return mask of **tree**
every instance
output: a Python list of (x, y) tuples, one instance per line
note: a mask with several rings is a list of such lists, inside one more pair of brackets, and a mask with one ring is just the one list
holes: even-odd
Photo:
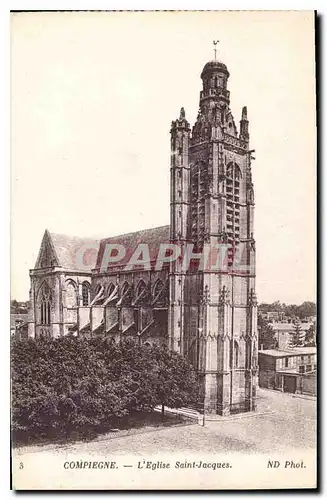
[(164, 407), (167, 406), (173, 408), (180, 408), (184, 406), (196, 404), (198, 402), (199, 386), (196, 373), (191, 364), (182, 356), (178, 353), (170, 350), (165, 346), (155, 346), (149, 349), (149, 355), (155, 367), (156, 391), (157, 404), (161, 406), (164, 415)]
[(294, 304), (289, 304), (291, 305), (286, 305), (284, 311), (286, 316), (293, 317), (297, 316), (298, 314), (298, 306)]
[(11, 314), (16, 314), (17, 312), (18, 307), (18, 303), (17, 300), (13, 299), (12, 301), (11, 299), (10, 310)]
[(316, 305), (314, 302), (306, 301), (299, 306), (298, 307), (298, 316), (302, 319), (306, 317), (315, 316), (316, 314)]
[(284, 312), (286, 316), (293, 317), (297, 317), (301, 319), (312, 316), (316, 315), (316, 304), (310, 301), (306, 301), (299, 305), (293, 304), (286, 305), (285, 303), (280, 303), (280, 301), (276, 301), (272, 303), (263, 303), (259, 304), (258, 309), (262, 314), (266, 313), (270, 311), (280, 312)]
[(274, 302), (271, 305), (271, 310), (273, 311), (280, 312), (282, 310), (282, 306), (279, 300)]
[(158, 405), (176, 408), (196, 402), (198, 393), (197, 376), (192, 366), (179, 354), (161, 346), (148, 347), (128, 339), (116, 344), (110, 338), (102, 337), (88, 339), (71, 336), (65, 336), (54, 339), (43, 338), (22, 340), (13, 338), (11, 348), (12, 407), (13, 435), (15, 439), (25, 439), (31, 436), (44, 436), (63, 435), (67, 437), (74, 431), (83, 434), (106, 431), (124, 418), (134, 413), (151, 411)]
[(270, 323), (264, 318), (260, 315), (258, 317), (258, 329), (259, 343), (259, 347), (265, 349), (273, 349), (277, 347), (277, 340), (276, 340), (274, 331)]
[(289, 346), (293, 348), (294, 347), (302, 347), (304, 343), (304, 333), (299, 322), (295, 322), (293, 331), (290, 332), (290, 337)]
[(265, 314), (266, 313), (269, 311), (271, 311), (271, 305), (267, 303), (262, 303), (258, 305), (258, 309), (259, 313)]
[(311, 324), (305, 335), (304, 344), (309, 347), (316, 346), (316, 324), (315, 322)]

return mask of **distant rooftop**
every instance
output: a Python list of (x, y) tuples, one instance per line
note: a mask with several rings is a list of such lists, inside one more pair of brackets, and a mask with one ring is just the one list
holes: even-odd
[(315, 348), (317, 347), (293, 347), (295, 348), (283, 349), (275, 349), (259, 350), (258, 353), (266, 355), (276, 357), (294, 356), (301, 355), (316, 354), (317, 349)]
[(26, 323), (30, 322), (32, 319), (32, 317), (30, 313), (22, 314), (11, 313), (10, 316), (10, 326), (11, 328), (15, 328), (16, 324), (16, 321)]
[[(271, 325), (274, 330), (283, 331), (294, 331), (295, 324), (294, 323), (276, 322), (272, 322)], [(299, 323), (301, 330), (305, 331), (309, 329), (311, 325), (311, 323)]]

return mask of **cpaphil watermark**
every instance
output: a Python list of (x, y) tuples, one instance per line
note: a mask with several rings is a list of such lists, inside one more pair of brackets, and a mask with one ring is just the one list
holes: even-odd
[[(126, 247), (119, 243), (106, 243), (102, 253), (99, 252), (96, 267), (101, 273), (105, 273), (109, 269), (118, 268), (122, 271), (142, 270), (151, 271), (160, 271), (164, 268), (169, 267), (171, 271), (176, 271), (185, 273), (198, 271), (211, 272), (234, 272), (247, 274), (254, 270), (254, 264), (251, 260), (250, 241), (244, 241), (236, 245), (224, 243), (204, 244), (199, 248), (195, 243), (160, 243), (155, 251), (146, 243), (139, 242), (135, 248)], [(76, 264), (79, 269), (89, 271), (95, 266), (91, 264), (90, 253), (98, 249), (95, 245), (86, 244), (79, 248), (76, 254)]]

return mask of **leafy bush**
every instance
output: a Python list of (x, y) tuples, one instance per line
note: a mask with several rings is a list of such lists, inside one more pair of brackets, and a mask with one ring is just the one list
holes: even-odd
[(198, 392), (197, 378), (193, 369), (182, 356), (163, 347), (154, 346), (149, 348), (127, 340), (117, 345), (105, 337), (88, 339), (70, 336), (53, 339), (34, 339), (23, 340), (13, 339), (11, 349), (12, 387), (12, 427), (14, 440), (20, 440), (29, 437), (52, 437), (60, 435), (68, 436), (75, 432), (99, 432), (119, 423), (120, 419), (137, 412), (151, 411), (158, 404), (177, 408), (195, 402)]

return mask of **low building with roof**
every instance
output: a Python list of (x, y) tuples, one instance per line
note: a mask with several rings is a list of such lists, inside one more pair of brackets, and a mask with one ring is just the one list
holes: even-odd
[(316, 347), (295, 347), (287, 349), (275, 349), (259, 350), (258, 354), (259, 372), (259, 386), (264, 388), (273, 389), (285, 392), (294, 393), (309, 394), (316, 395), (316, 370), (317, 356)]
[(285, 317), (285, 312), (281, 311), (267, 311), (264, 315), (265, 318), (269, 321), (273, 321), (277, 322), (279, 321), (283, 321)]
[(23, 339), (28, 337), (28, 332), (29, 324), (33, 321), (30, 311), (25, 313), (10, 313), (10, 333), (12, 337)]

